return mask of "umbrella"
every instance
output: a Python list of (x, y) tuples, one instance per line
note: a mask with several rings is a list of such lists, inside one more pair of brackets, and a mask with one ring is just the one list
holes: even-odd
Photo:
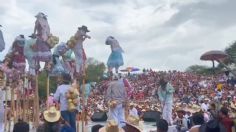
[(215, 66), (214, 60), (215, 62), (215, 60), (220, 63), (222, 63), (219, 61), (227, 58), (228, 58), (228, 55), (222, 51), (218, 50), (211, 50), (213, 51), (209, 51), (203, 54), (202, 55), (200, 58), (201, 60), (205, 60), (208, 61), (208, 60), (212, 61), (213, 65), (213, 70)]
[(125, 69), (119, 71), (124, 72), (132, 72), (139, 71), (141, 69), (132, 67), (128, 67)]
[(224, 59), (228, 57), (228, 55), (222, 51), (216, 50), (211, 50), (213, 51), (209, 51), (203, 54), (200, 58), (202, 60), (212, 60), (210, 61), (218, 60), (216, 61)]

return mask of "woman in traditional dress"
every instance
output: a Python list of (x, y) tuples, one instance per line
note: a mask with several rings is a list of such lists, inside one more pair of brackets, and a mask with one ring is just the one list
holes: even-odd
[(35, 23), (34, 34), (36, 34), (37, 38), (35, 50), (36, 50), (36, 56), (35, 56), (37, 61), (49, 62), (51, 59), (52, 53), (51, 55), (50, 47), (47, 42), (48, 39), (50, 35), (50, 28), (47, 20), (47, 16), (44, 14), (40, 12), (35, 16), (37, 19)]
[(106, 45), (110, 45), (111, 47), (111, 51), (112, 51), (108, 59), (107, 64), (109, 72), (112, 73), (112, 69), (115, 68), (116, 73), (118, 73), (119, 67), (123, 65), (124, 64), (123, 59), (122, 53), (124, 52), (122, 48), (120, 47), (119, 43), (113, 36), (109, 36), (106, 40)]
[[(5, 43), (1, 29), (0, 30), (0, 52), (2, 52), (5, 48)], [(1, 24), (0, 27), (2, 27)]]

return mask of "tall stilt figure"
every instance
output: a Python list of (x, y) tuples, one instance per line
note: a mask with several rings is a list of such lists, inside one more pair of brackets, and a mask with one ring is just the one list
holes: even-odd
[(10, 54), (11, 54), (12, 57), (13, 67), (15, 69), (19, 72), (19, 76), (20, 75), (24, 74), (26, 66), (26, 63), (24, 54), (24, 50), (25, 40), (24, 35), (20, 35), (16, 37), (13, 43)]
[(85, 68), (85, 64), (87, 57), (86, 59), (86, 55), (83, 47), (83, 43), (87, 37), (88, 39), (92, 38), (85, 33), (90, 32), (87, 27), (83, 25), (84, 26), (79, 27), (78, 30), (74, 36), (67, 42), (68, 46), (72, 49), (75, 55), (76, 69), (76, 75), (82, 77), (82, 75), (85, 69), (84, 66)]
[[(1, 29), (0, 30), (0, 52), (2, 52), (5, 48), (5, 43)], [(3, 25), (0, 25), (0, 29), (2, 26)]]
[(119, 67), (123, 65), (124, 64), (123, 59), (122, 53), (124, 52), (122, 48), (120, 47), (119, 43), (113, 36), (109, 36), (108, 38), (107, 36), (106, 43), (105, 41), (106, 45), (110, 45), (111, 47), (111, 51), (112, 51), (108, 59), (107, 64), (109, 72), (112, 73), (113, 68), (115, 68), (116, 73), (118, 73)]
[(49, 43), (48, 45), (47, 41), (51, 34), (50, 33), (50, 28), (47, 20), (47, 16), (44, 13), (40, 12), (35, 16), (36, 18), (35, 26), (33, 35), (36, 35), (37, 41), (36, 39), (36, 44), (34, 48), (36, 52), (35, 58), (38, 62), (40, 61), (48, 63), (51, 59), (52, 54), (51, 53)]

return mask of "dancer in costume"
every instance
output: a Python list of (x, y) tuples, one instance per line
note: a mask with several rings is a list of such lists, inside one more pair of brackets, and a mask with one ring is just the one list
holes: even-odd
[(61, 56), (66, 53), (69, 49), (66, 44), (66, 43), (63, 42), (59, 44), (54, 48), (53, 57), (53, 65), (54, 63), (53, 68), (51, 74), (57, 76), (55, 75), (60, 75), (64, 73), (69, 73), (68, 70), (64, 69), (64, 68), (61, 61), (60, 60), (60, 56)]
[(158, 89), (158, 94), (160, 102), (161, 100), (162, 109), (162, 113), (163, 119), (165, 119), (171, 126), (172, 122), (172, 112), (173, 98), (173, 94), (175, 90), (174, 90), (173, 86), (169, 83), (165, 77), (161, 77), (159, 82), (160, 86)]
[[(5, 48), (5, 43), (1, 29), (0, 30), (0, 52), (2, 52)], [(0, 27), (2, 27), (1, 24)]]
[(69, 73), (71, 75), (72, 79), (74, 79), (74, 75), (76, 70), (75, 65), (75, 59), (73, 55), (74, 55), (72, 50), (70, 48), (69, 50), (65, 52), (62, 56), (62, 62), (64, 69), (66, 69)]
[(34, 56), (35, 58), (36, 51), (35, 53), (36, 40), (36, 36), (33, 34), (29, 36), (31, 38), (28, 40), (26, 40), (24, 48), (24, 54), (26, 58), (29, 65), (29, 73), (30, 75), (34, 75), (36, 74), (35, 72), (37, 68), (36, 66), (36, 62)]
[(122, 54), (124, 52), (122, 48), (120, 47), (119, 43), (114, 37), (111, 36), (107, 37), (106, 42), (105, 41), (106, 45), (110, 45), (111, 47), (111, 51), (112, 51), (108, 59), (107, 64), (109, 72), (112, 73), (112, 69), (115, 68), (116, 73), (118, 73), (119, 67), (123, 65), (124, 64)]
[(85, 69), (86, 55), (83, 47), (83, 43), (87, 37), (88, 39), (92, 38), (85, 33), (90, 32), (87, 27), (83, 25), (84, 26), (79, 27), (78, 30), (74, 36), (69, 40), (68, 45), (70, 47), (71, 47), (75, 55), (76, 69), (76, 74), (78, 75), (82, 75), (84, 72)]
[(109, 106), (109, 117), (111, 120), (115, 120), (119, 125), (119, 127), (122, 127), (126, 125), (123, 123), (125, 120), (125, 105), (127, 101), (127, 93), (124, 84), (123, 79), (119, 79), (118, 75), (116, 74), (114, 74), (113, 77), (113, 81), (112, 81), (108, 84), (108, 88), (106, 94), (106, 100)]
[(19, 71), (20, 74), (23, 74), (25, 72), (26, 64), (24, 53), (24, 49), (25, 41), (24, 35), (20, 35), (18, 36), (17, 36), (13, 43), (11, 50), (11, 53), (10, 53), (12, 57), (13, 67), (15, 69), (18, 71)]
[(41, 61), (43, 62), (47, 62), (51, 61), (51, 57), (52, 55), (51, 53), (49, 43), (48, 45), (47, 41), (51, 34), (50, 33), (50, 28), (47, 20), (47, 16), (44, 13), (40, 12), (35, 17), (37, 18), (35, 23), (34, 34), (37, 37), (35, 49), (36, 53), (35, 58), (37, 62)]

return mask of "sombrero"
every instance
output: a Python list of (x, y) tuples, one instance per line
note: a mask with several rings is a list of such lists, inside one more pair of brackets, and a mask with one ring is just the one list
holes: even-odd
[(49, 108), (50, 109), (43, 112), (44, 119), (48, 122), (57, 122), (60, 118), (61, 116), (60, 111), (56, 110), (57, 109), (53, 106)]
[(124, 132), (124, 130), (123, 129), (118, 127), (118, 123), (114, 120), (109, 120), (106, 125), (107, 126), (105, 126), (100, 129), (99, 128), (99, 132)]
[(143, 130), (142, 126), (141, 128), (142, 125), (138, 117), (137, 117), (130, 115), (129, 115), (126, 120), (126, 122), (125, 122), (128, 127), (129, 127), (129, 126), (134, 128), (138, 130), (140, 132), (144, 131)]

